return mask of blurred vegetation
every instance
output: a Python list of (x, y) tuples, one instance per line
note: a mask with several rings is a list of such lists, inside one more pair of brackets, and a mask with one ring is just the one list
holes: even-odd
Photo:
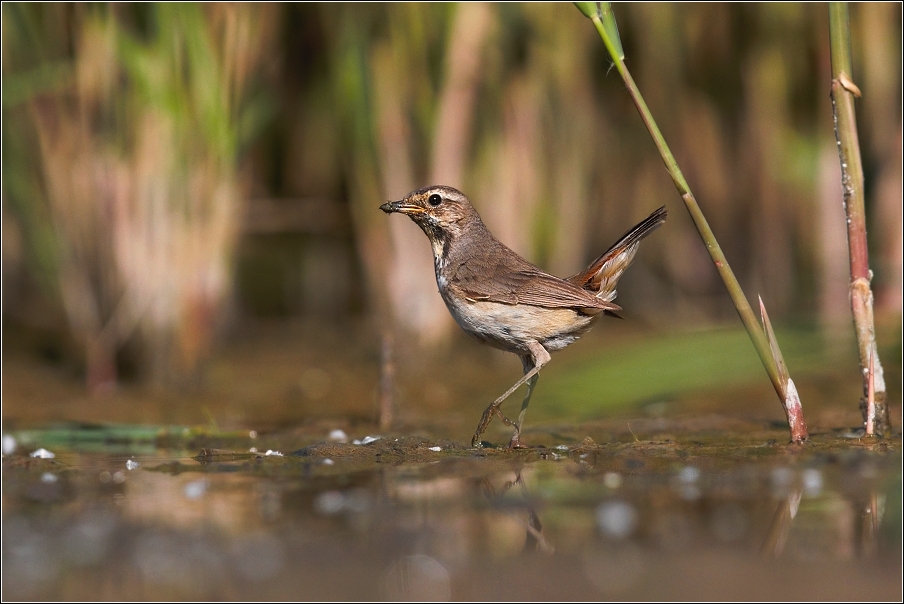
[[(102, 387), (130, 357), (141, 373), (171, 383), (195, 374), (225, 325), (260, 317), (308, 316), (331, 321), (359, 315), (418, 334), (426, 344), (442, 341), (454, 327), (435, 289), (429, 246), (416, 226), (378, 213), (377, 205), (428, 183), (444, 183), (466, 191), (495, 235), (554, 274), (572, 274), (656, 206), (680, 201), (595, 32), (573, 6), (548, 4), (3, 5), (3, 319), (60, 331), (60, 316), (83, 349), (91, 387)], [(614, 6), (630, 68), (747, 293), (764, 295), (774, 322), (816, 317), (848, 325), (847, 247), (829, 95), (828, 15), (825, 6), (805, 4), (627, 4)], [(860, 3), (851, 7), (855, 80), (865, 96), (858, 102), (877, 313), (901, 313), (901, 5)], [(733, 308), (685, 212), (673, 212), (669, 225), (647, 241), (619, 294), (631, 318), (662, 327), (711, 324), (733, 319)]]
[(166, 382), (191, 374), (206, 355), (221, 302), (231, 283), (231, 257), (241, 217), (243, 193), (236, 170), (238, 155), (260, 120), (262, 103), (246, 98), (260, 52), (267, 47), (259, 42), (273, 10), (236, 5), (157, 4), (148, 6), (14, 4), (4, 8), (4, 148), (4, 197), (20, 218), (28, 248), (38, 260), (35, 268), (60, 298), (72, 331), (84, 343), (89, 388), (103, 389), (116, 381), (116, 351), (135, 333), (145, 347), (146, 361), (155, 379)]
[[(665, 403), (686, 393), (710, 392), (746, 385), (763, 384), (761, 369), (744, 333), (739, 327), (725, 329), (676, 332), (656, 339), (621, 347), (613, 351), (604, 350), (568, 366), (542, 387), (556, 394), (550, 404), (543, 405), (540, 413), (552, 418), (571, 415), (580, 419), (599, 417), (602, 410), (632, 405)], [(855, 361), (849, 350), (850, 340), (833, 337), (811, 326), (782, 330), (779, 334), (787, 360), (801, 376), (821, 375), (822, 381), (842, 363), (849, 365)]]

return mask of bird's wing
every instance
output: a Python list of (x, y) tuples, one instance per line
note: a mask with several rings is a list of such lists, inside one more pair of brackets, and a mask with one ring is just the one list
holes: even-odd
[(455, 272), (454, 285), (466, 298), (475, 301), (490, 301), (505, 304), (523, 304), (547, 308), (561, 308), (619, 310), (619, 306), (597, 297), (592, 293), (564, 280), (544, 272), (519, 256), (507, 255), (493, 255), (480, 261), (473, 258), (460, 264)]

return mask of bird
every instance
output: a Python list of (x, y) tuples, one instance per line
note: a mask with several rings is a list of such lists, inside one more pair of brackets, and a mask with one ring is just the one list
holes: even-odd
[[(379, 208), (388, 214), (397, 213), (406, 215), (424, 231), (432, 247), (436, 280), (440, 295), (457, 324), (469, 335), (486, 344), (519, 355), (524, 373), (515, 384), (488, 406), (482, 415), (471, 441), (471, 447), (483, 447), (481, 436), (495, 416), (514, 429), (508, 447), (522, 448), (521, 431), (525, 415), (541, 369), (551, 360), (550, 353), (565, 348), (589, 330), (598, 316), (616, 314), (621, 308), (615, 303), (617, 282), (634, 258), (640, 241), (665, 222), (668, 213), (664, 205), (626, 232), (618, 241), (581, 272), (564, 279), (549, 274), (522, 257), (493, 236), (465, 194), (450, 186), (432, 185), (413, 191), (400, 200), (383, 203)], [(526, 382), (527, 388), (517, 420), (511, 421), (500, 410), (501, 403)]]

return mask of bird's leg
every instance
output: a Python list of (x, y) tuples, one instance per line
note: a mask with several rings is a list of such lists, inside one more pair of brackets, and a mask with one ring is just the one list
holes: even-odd
[[(480, 437), (491, 421), (494, 415), (501, 414), (499, 408), (502, 402), (523, 384), (539, 372), (540, 367), (535, 367), (528, 373), (527, 373), (502, 395), (486, 408), (482, 416), (472, 440), (472, 447), (477, 447), (480, 443)], [(503, 417), (503, 421), (508, 418)]]
[(508, 418), (502, 413), (500, 408), (495, 409), (495, 415), (502, 421), (504, 425), (509, 426), (514, 426), (517, 424)]
[[(535, 386), (539, 378), (539, 373), (535, 373), (527, 382), (527, 390), (521, 406), (521, 409), (517, 420), (514, 424), (515, 430), (509, 444), (509, 448), (518, 448), (522, 447), (520, 440), (520, 433), (524, 418)], [(532, 357), (525, 355), (521, 357), (525, 375), (534, 367)]]
[(480, 447), (480, 437), (491, 421), (494, 415), (498, 414), (507, 425), (512, 425), (511, 421), (504, 417), (499, 410), (501, 403), (523, 384), (529, 381), (528, 392), (522, 406), (518, 421), (514, 423), (516, 430), (510, 446), (515, 447), (520, 445), (516, 438), (520, 435), (520, 428), (534, 386), (540, 370), (551, 358), (545, 348), (537, 342), (533, 341), (528, 343), (530, 355), (522, 355), (522, 363), (526, 373), (520, 379), (502, 395), (493, 402), (484, 412), (472, 439), (472, 447)]

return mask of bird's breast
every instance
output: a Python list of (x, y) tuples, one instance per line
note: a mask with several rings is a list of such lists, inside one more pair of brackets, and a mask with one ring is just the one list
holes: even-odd
[(471, 300), (455, 292), (441, 271), (437, 271), (437, 282), (441, 296), (454, 319), (465, 332), (479, 340), (500, 349), (520, 354), (530, 354), (527, 342), (538, 341), (548, 350), (559, 350), (574, 342), (590, 328), (593, 318), (568, 308), (546, 308), (521, 304), (506, 304), (484, 300)]

